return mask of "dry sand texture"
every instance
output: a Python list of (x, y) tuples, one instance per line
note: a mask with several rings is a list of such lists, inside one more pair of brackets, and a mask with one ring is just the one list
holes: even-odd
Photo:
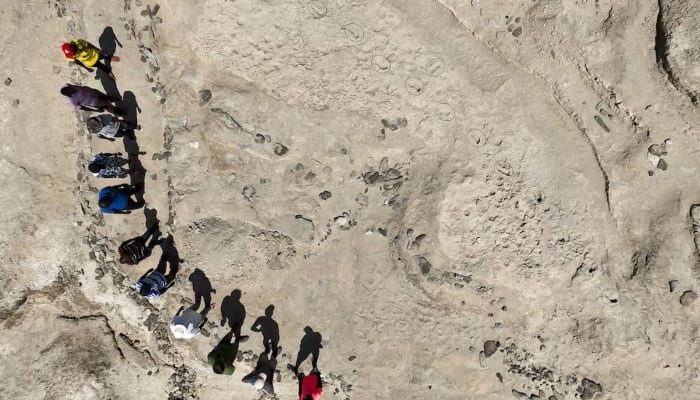
[[(249, 327), (270, 303), (281, 334), (277, 398), (296, 398), (296, 382), (283, 365), (294, 360), (306, 324), (323, 335), (319, 366), (326, 378), (324, 399), (700, 399), (699, 290), (700, 206), (699, 170), (700, 6), (694, 0), (373, 0), (45, 1), (6, 1), (0, 11), (2, 46), (0, 98), (2, 141), (0, 167), (3, 229), (0, 233), (0, 399), (253, 399), (262, 396), (240, 381), (263, 349), (261, 336)], [(157, 262), (161, 250), (135, 268), (116, 263), (118, 243), (145, 231), (144, 213), (101, 216), (96, 205), (96, 190), (115, 181), (93, 179), (84, 166), (95, 151), (124, 151), (123, 143), (97, 140), (83, 128), (87, 113), (71, 111), (57, 91), (66, 81), (102, 88), (92, 74), (68, 65), (58, 49), (62, 41), (81, 36), (96, 44), (108, 25), (119, 39), (116, 88), (126, 97), (129, 90), (140, 106), (138, 144), (146, 174), (146, 199), (176, 243), (183, 261), (176, 286), (152, 305), (135, 295), (129, 285)], [(175, 341), (166, 326), (178, 308), (194, 301), (188, 276), (199, 267), (215, 287), (217, 304), (238, 288), (247, 314), (242, 332), (252, 336), (242, 347), (234, 377), (213, 375), (205, 355), (226, 331), (219, 326), (220, 307), (212, 311), (204, 334), (190, 341)]]

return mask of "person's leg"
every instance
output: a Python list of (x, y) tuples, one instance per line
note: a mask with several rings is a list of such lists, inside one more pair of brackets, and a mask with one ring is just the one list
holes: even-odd
[(107, 60), (117, 62), (121, 61), (120, 60), (120, 58), (116, 56), (111, 55), (104, 51), (101, 51), (100, 53), (100, 57), (99, 59), (103, 60)]
[(164, 275), (165, 275), (167, 266), (167, 257), (163, 254), (160, 259), (156, 269), (156, 272), (158, 272)]
[(111, 76), (111, 68), (105, 64), (98, 60), (93, 66), (93, 67), (98, 69)]
[(145, 205), (145, 201), (135, 201), (130, 198), (129, 199), (127, 210), (132, 210), (141, 208)]
[[(195, 301), (192, 307), (191, 308), (192, 310), (197, 311), (199, 308), (201, 303), (202, 297), (202, 295), (198, 293), (195, 293)], [(203, 313), (202, 315), (204, 315)]]
[[(144, 241), (145, 243), (150, 237), (157, 236), (155, 235), (159, 228), (159, 224), (156, 222), (149, 228), (147, 230), (141, 237)], [(148, 245), (152, 247), (151, 243)], [(153, 240), (150, 241), (153, 242)]]

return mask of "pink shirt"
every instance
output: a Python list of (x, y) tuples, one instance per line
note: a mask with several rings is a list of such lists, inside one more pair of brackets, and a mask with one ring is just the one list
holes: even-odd
[(313, 400), (320, 400), (322, 393), (322, 388), (318, 384), (318, 377), (314, 375), (308, 375), (303, 378), (302, 385), (302, 390), (299, 398), (302, 399), (307, 395), (311, 395)]

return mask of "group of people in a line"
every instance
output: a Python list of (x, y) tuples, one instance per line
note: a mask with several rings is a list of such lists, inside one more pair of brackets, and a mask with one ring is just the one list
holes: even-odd
[[(134, 289), (149, 301), (157, 298), (174, 285), (180, 261), (172, 236), (161, 240), (158, 220), (149, 224), (144, 234), (125, 241), (118, 248), (120, 264), (136, 265), (151, 255), (155, 245), (161, 245), (162, 254), (156, 269), (150, 269), (134, 284)], [(101, 113), (86, 120), (86, 131), (110, 142), (122, 136), (136, 141), (134, 130), (141, 130), (141, 126), (124, 118), (124, 110), (119, 107), (118, 99), (93, 88), (65, 83), (60, 92), (75, 109)], [(279, 334), (272, 316), (274, 307), (270, 306), (250, 329), (255, 332), (263, 332), (264, 352), (259, 356), (254, 370), (242, 378), (242, 382), (248, 383), (270, 395), (274, 394), (273, 379), (277, 363)], [(111, 70), (111, 62), (119, 62), (119, 58), (82, 39), (76, 39), (62, 44), (61, 48), (66, 58), (91, 72), (96, 68), (113, 80), (117, 79)], [(144, 207), (145, 201), (142, 195), (143, 185), (120, 184), (102, 188), (98, 194), (98, 203), (100, 211), (105, 214), (129, 214), (133, 210)], [(208, 362), (216, 374), (233, 375), (239, 345), (249, 338), (240, 334), (240, 322), (231, 321), (232, 328), (208, 355)], [(115, 178), (120, 179), (144, 174), (144, 170), (135, 166), (131, 155), (125, 160), (120, 152), (95, 154), (86, 167), (96, 178)], [(181, 307), (169, 326), (175, 338), (190, 339), (196, 336), (207, 321), (206, 314), (216, 305), (211, 303), (210, 295), (205, 296), (204, 309), (198, 312), (201, 294), (195, 291), (195, 304), (190, 308)], [(307, 327), (303, 343), (309, 337), (318, 342), (312, 354), (312, 370), (308, 376), (298, 372), (301, 363), (308, 355), (302, 357), (301, 349), (295, 365), (287, 365), (297, 376), (299, 385), (299, 400), (320, 400), (322, 392), (322, 377), (317, 367), (318, 351), (321, 346), (320, 335)], [(269, 335), (269, 324), (273, 324), (277, 333), (276, 337)]]

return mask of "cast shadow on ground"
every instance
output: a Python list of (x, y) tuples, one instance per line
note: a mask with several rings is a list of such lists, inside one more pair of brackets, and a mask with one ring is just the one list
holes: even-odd
[[(166, 277), (170, 283), (174, 282), (176, 275), (179, 270), (179, 267), (182, 260), (179, 256), (179, 252), (175, 246), (175, 243), (172, 234), (168, 234), (167, 238), (161, 239), (160, 245), (162, 250), (162, 254), (160, 262), (161, 263), (167, 262), (169, 265), (169, 271)], [(161, 294), (165, 292), (172, 285), (165, 289), (161, 291)]]
[(205, 316), (211, 308), (211, 294), (216, 292), (216, 290), (212, 288), (212, 284), (204, 272), (201, 269), (197, 268), (189, 275), (189, 281), (191, 282), (194, 293), (195, 301), (191, 309), (195, 311), (199, 309), (202, 300), (204, 300), (204, 308), (201, 312), (201, 316)]
[(146, 228), (148, 229), (159, 222), (158, 218), (157, 217), (157, 210), (153, 208), (144, 207), (144, 215), (146, 222)]
[(263, 343), (266, 353), (272, 352), (272, 358), (276, 357), (278, 349), (278, 345), (280, 337), (278, 324), (272, 317), (275, 309), (274, 305), (269, 305), (265, 310), (265, 315), (257, 318), (251, 328), (252, 332), (261, 332), (263, 336)]
[(241, 328), (244, 322), (246, 315), (246, 310), (244, 305), (240, 302), (241, 296), (241, 292), (239, 289), (235, 289), (223, 299), (221, 306), (221, 316), (222, 314), (221, 326), (228, 324), (229, 329), (234, 333), (236, 337), (241, 336)]
[(122, 111), (119, 107), (119, 103), (123, 102), (122, 96), (115, 81), (110, 77), (105, 72), (101, 70), (97, 70), (95, 77), (95, 79), (100, 81), (105, 93), (114, 99), (117, 106), (117, 110), (121, 114)]
[[(141, 152), (138, 143), (135, 131), (133, 129), (126, 132), (123, 138), (124, 148), (129, 157), (129, 167), (131, 171), (130, 176), (130, 183), (140, 190), (135, 194), (138, 201), (145, 201), (144, 197), (145, 191), (145, 179), (147, 171), (139, 159), (139, 155), (145, 154), (145, 152)], [(133, 126), (138, 125), (138, 115), (141, 111), (135, 97), (134, 93), (130, 91), (126, 91), (123, 96), (123, 100), (118, 104), (118, 108), (122, 111), (123, 118)]]
[(300, 347), (294, 367), (296, 371), (302, 363), (311, 355), (312, 357), (312, 367), (317, 369), (317, 362), (319, 357), (320, 349), (323, 347), (322, 342), (322, 335), (318, 332), (314, 331), (309, 325), (304, 328), (305, 334), (300, 341)]

